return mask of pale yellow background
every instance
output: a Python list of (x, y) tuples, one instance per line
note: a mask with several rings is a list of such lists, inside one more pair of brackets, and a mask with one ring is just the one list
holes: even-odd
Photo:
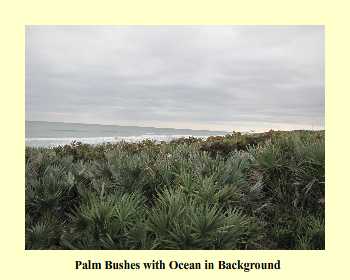
[[(0, 92), (1, 96), (0, 195), (0, 235), (0, 278), (5, 279), (114, 279), (121, 277), (144, 279), (172, 279), (201, 277), (208, 278), (219, 277), (243, 279), (330, 279), (350, 279), (347, 251), (349, 247), (349, 179), (350, 171), (348, 139), (349, 100), (350, 64), (349, 58), (350, 46), (350, 10), (345, 1), (281, 1), (262, 0), (256, 1), (243, 0), (239, 1), (149, 1), (75, 1), (0, 1), (0, 41)], [(326, 43), (326, 156), (327, 163), (326, 178), (326, 251), (320, 251), (24, 251), (24, 68), (24, 36), (25, 26), (33, 24), (92, 24), (96, 25), (113, 24), (154, 24), (158, 25), (171, 24), (211, 24), (267, 24), (280, 25), (299, 24), (303, 25), (310, 24), (325, 25)], [(234, 261), (238, 258), (248, 261), (264, 261), (280, 259), (283, 268), (279, 271), (254, 271), (247, 273), (239, 271), (135, 271), (74, 271), (74, 261), (90, 259), (96, 261), (109, 259), (117, 262), (125, 259), (140, 262), (160, 258), (164, 260), (203, 261), (207, 259), (212, 262), (221, 259)]]

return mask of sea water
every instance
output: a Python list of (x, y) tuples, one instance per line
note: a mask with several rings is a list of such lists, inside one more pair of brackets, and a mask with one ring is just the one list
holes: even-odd
[(222, 131), (192, 130), (188, 129), (159, 128), (149, 127), (126, 126), (72, 123), (54, 122), (32, 121), (25, 121), (25, 140), (26, 146), (39, 147), (48, 147), (69, 144), (75, 141), (89, 144), (112, 143), (123, 141), (128, 142), (139, 142), (147, 139), (157, 141), (155, 142), (163, 141), (167, 142), (182, 137), (199, 137), (204, 139), (209, 136), (224, 135), (228, 132)]

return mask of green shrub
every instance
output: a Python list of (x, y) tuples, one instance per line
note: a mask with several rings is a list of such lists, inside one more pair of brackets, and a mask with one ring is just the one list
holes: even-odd
[(144, 141), (140, 143), (128, 143), (104, 144), (95, 146), (74, 142), (70, 145), (51, 148), (25, 148), (25, 171), (26, 249), (324, 249), (325, 168), (324, 131), (298, 131), (290, 132), (270, 131), (262, 134), (246, 134), (234, 133), (224, 136), (210, 137), (206, 140), (191, 138), (184, 138), (168, 142)]

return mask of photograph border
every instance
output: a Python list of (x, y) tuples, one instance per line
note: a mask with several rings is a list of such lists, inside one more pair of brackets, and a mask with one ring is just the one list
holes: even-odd
[[(213, 273), (229, 277), (243, 276), (248, 279), (259, 277), (271, 279), (293, 279), (307, 276), (319, 279), (327, 279), (335, 273), (342, 278), (347, 274), (346, 257), (348, 224), (345, 220), (349, 205), (345, 200), (349, 194), (345, 177), (347, 173), (347, 152), (336, 141), (340, 139), (347, 139), (346, 122), (348, 111), (348, 78), (349, 40), (346, 35), (350, 21), (346, 13), (349, 10), (345, 1), (263, 1), (244, 2), (214, 1), (210, 3), (202, 1), (124, 1), (102, 1), (90, 3), (80, 0), (75, 2), (65, 1), (13, 1), (3, 6), (1, 20), (2, 47), (0, 54), (2, 80), (1, 84), (2, 100), (1, 124), (5, 132), (1, 142), (2, 152), (1, 168), (3, 176), (1, 201), (2, 209), (2, 248), (1, 256), (3, 267), (1, 275), (15, 278), (58, 279), (73, 277), (77, 279), (92, 279), (98, 277), (110, 279), (120, 276), (153, 278), (198, 277), (213, 277)], [(24, 152), (25, 148), (24, 137), (24, 103), (25, 98), (24, 61), (25, 25), (325, 25), (325, 52), (326, 146), (326, 249), (318, 251), (288, 250), (219, 250), (215, 251), (197, 250), (150, 250), (115, 250), (111, 251), (91, 250), (76, 250), (72, 251), (52, 250), (29, 251), (24, 249)], [(247, 272), (235, 270), (162, 270), (155, 271), (137, 270), (92, 270), (84, 271), (75, 269), (75, 260), (89, 260), (143, 262), (161, 259), (165, 262), (176, 260), (184, 262), (197, 262), (225, 260), (233, 262), (237, 260), (257, 262), (281, 260), (281, 269), (268, 271), (259, 270)]]

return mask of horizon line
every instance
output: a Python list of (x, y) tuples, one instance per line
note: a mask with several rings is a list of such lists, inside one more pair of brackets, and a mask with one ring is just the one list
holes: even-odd
[(222, 132), (229, 133), (233, 131), (221, 130), (217, 130), (199, 129), (183, 128), (163, 127), (148, 126), (132, 125), (125, 125), (113, 124), (109, 124), (89, 123), (85, 123), (73, 122), (55, 121), (51, 121), (33, 120), (25, 120), (25, 122), (39, 122), (56, 123), (75, 124), (93, 125), (108, 126), (112, 126), (131, 127), (152, 128), (159, 129), (163, 129), (182, 130), (200, 131), (217, 132)]

